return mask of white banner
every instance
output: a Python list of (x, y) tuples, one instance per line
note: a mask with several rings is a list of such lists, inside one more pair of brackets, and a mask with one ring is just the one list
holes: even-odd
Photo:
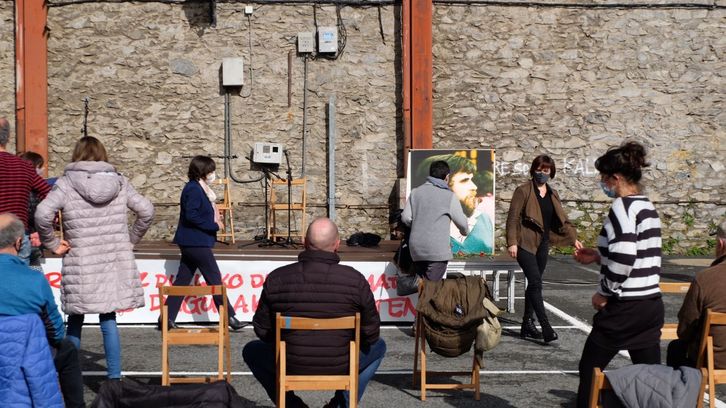
[[(223, 281), (227, 288), (229, 301), (234, 308), (238, 319), (242, 321), (251, 321), (257, 306), (266, 276), (276, 268), (289, 264), (289, 261), (217, 260)], [(341, 262), (356, 269), (367, 278), (372, 291), (383, 322), (413, 322), (415, 314), (416, 295), (402, 297), (396, 296), (396, 266), (389, 262)], [(171, 285), (179, 266), (179, 261), (175, 259), (136, 259), (144, 289), (145, 304), (143, 308), (129, 310), (117, 311), (117, 322), (122, 323), (156, 323), (160, 314), (160, 303), (157, 285)], [(216, 308), (210, 297), (190, 297), (183, 303), (176, 322), (204, 322), (218, 319)], [(46, 277), (51, 286), (58, 305), (60, 306), (61, 258), (47, 258), (42, 266)], [(87, 315), (84, 322), (98, 323), (98, 315)], [(198, 272), (194, 279), (196, 283), (204, 280)]]

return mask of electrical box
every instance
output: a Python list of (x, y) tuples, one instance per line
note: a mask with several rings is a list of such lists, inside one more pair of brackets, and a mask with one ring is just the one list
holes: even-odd
[(243, 58), (223, 58), (222, 65), (222, 86), (244, 86), (244, 67)]
[(244, 9), (244, 14), (247, 15), (252, 15), (253, 13), (253, 6), (249, 5), (246, 5)]
[(253, 162), (260, 164), (275, 164), (280, 165), (282, 158), (283, 149), (281, 144), (271, 143), (257, 142), (254, 144), (253, 157)]
[(297, 43), (298, 53), (310, 53), (314, 52), (314, 36), (313, 32), (299, 32), (297, 35)]
[(318, 27), (318, 52), (323, 53), (338, 53), (338, 34), (337, 27)]

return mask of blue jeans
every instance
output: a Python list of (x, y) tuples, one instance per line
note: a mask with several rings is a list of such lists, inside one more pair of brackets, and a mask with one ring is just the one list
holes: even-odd
[[(109, 312), (111, 313), (99, 314), (100, 327), (102, 332), (107, 365), (107, 374), (109, 379), (117, 379), (121, 378), (121, 352), (120, 337), (117, 326), (115, 312)], [(85, 315), (69, 315), (66, 338), (72, 342), (76, 348), (80, 350), (81, 332)]]
[[(243, 358), (255, 377), (263, 387), (272, 401), (276, 404), (276, 382), (275, 347), (273, 343), (267, 343), (260, 340), (253, 340), (243, 347)], [(359, 369), (358, 402), (362, 399), (363, 394), (368, 383), (373, 377), (377, 369), (381, 363), (386, 351), (386, 345), (383, 339), (379, 339), (367, 349), (361, 349), (359, 355)], [(331, 401), (335, 407), (344, 408), (348, 407), (349, 396), (347, 391), (338, 390)], [(292, 408), (305, 406), (301, 399), (289, 390), (286, 395), (286, 405)]]
[(20, 250), (17, 255), (26, 265), (30, 265), (30, 259), (32, 248), (31, 243), (29, 238), (29, 234), (24, 233)]

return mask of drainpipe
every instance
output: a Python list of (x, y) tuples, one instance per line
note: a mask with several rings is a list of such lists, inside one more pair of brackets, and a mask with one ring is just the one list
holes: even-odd
[(336, 184), (335, 179), (335, 150), (336, 138), (335, 95), (329, 97), (328, 108), (328, 201), (328, 217), (334, 222), (336, 218), (335, 195)]

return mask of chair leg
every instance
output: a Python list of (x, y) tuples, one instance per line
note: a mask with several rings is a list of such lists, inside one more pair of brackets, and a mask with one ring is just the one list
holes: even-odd
[(475, 354), (473, 358), (472, 379), (472, 383), (475, 388), (475, 400), (480, 401), (480, 367), (479, 362)]
[(414, 332), (415, 346), (414, 355), (413, 378), (413, 385), (415, 386), (418, 381), (418, 370), (419, 348), (419, 334), (420, 332), (418, 326), (418, 317), (415, 317), (414, 328), (415, 334)]

